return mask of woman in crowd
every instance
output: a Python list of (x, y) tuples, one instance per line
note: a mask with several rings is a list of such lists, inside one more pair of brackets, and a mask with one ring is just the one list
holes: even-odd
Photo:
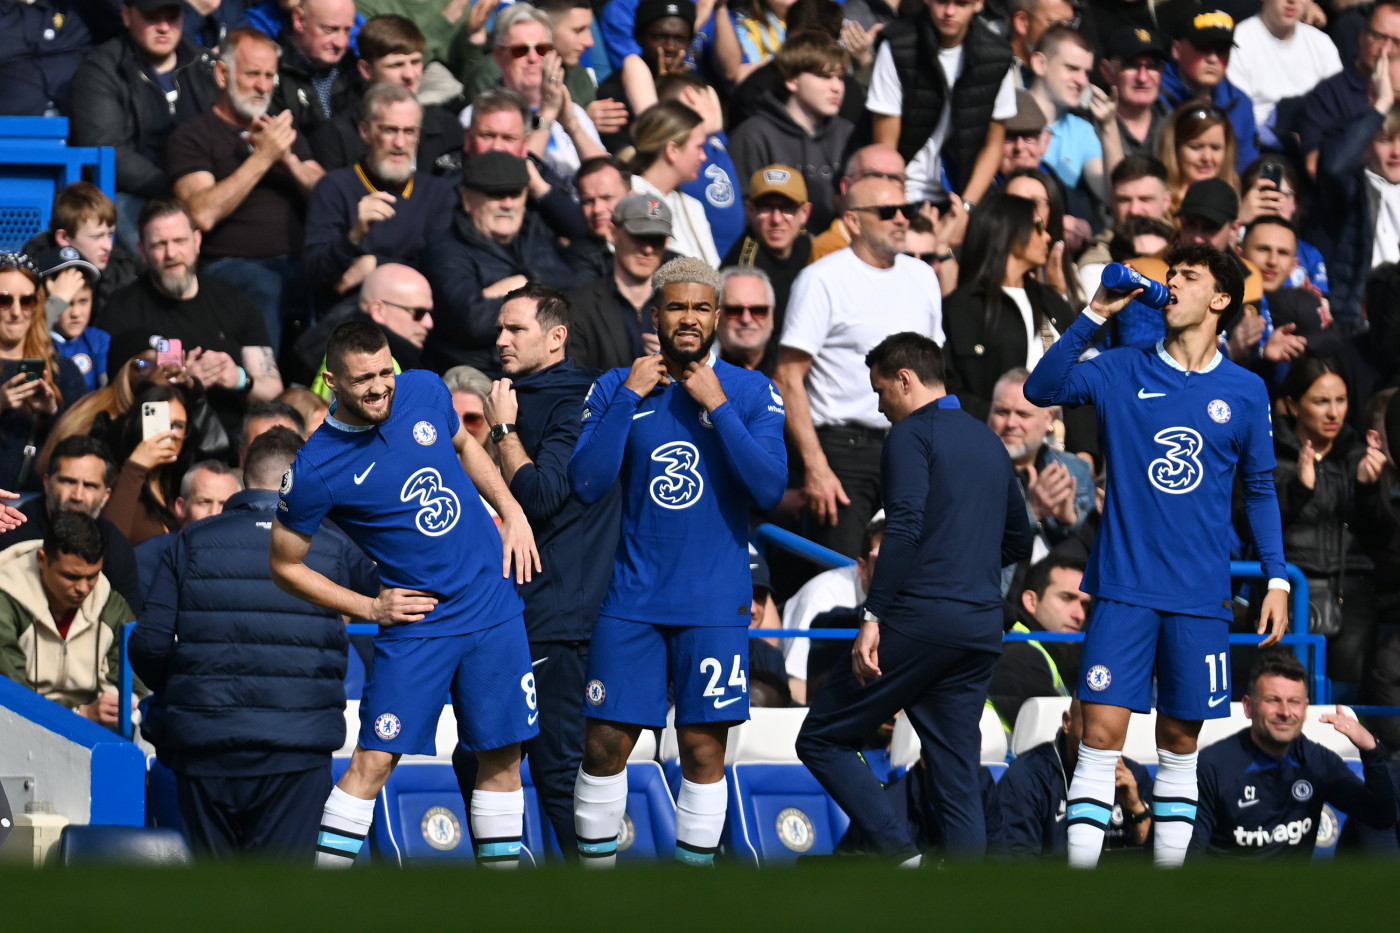
[[(1037, 274), (1040, 281), (1051, 288), (1076, 311), (1087, 305), (1089, 296), (1083, 291), (1077, 267), (1070, 257), (1081, 251), (1091, 232), (1086, 222), (1078, 218), (1067, 218), (1059, 186), (1045, 171), (1035, 168), (1018, 168), (1009, 175), (1003, 189), (1006, 194), (1022, 197), (1034, 202), (1037, 214), (1043, 219), (1052, 238), (1050, 258)], [(1080, 224), (1083, 229), (1073, 237), (1067, 237), (1067, 220)]]
[(1374, 590), (1370, 578), (1374, 566), (1366, 551), (1378, 535), (1384, 535), (1375, 510), (1358, 508), (1359, 486), (1374, 486), (1380, 478), (1385, 459), (1383, 450), (1370, 447), (1346, 422), (1349, 403), (1344, 370), (1338, 360), (1306, 353), (1292, 362), (1281, 389), (1287, 415), (1274, 421), (1275, 478), (1283, 527), (1285, 553), (1289, 561), (1299, 567), (1308, 578), (1312, 611), (1309, 623), (1294, 620), (1295, 631), (1317, 631), (1328, 636), (1327, 674), (1333, 681), (1333, 698), (1341, 702), (1354, 701), (1367, 669), (1375, 640)]
[(1167, 168), (1173, 207), (1179, 205), (1186, 190), (1193, 183), (1210, 178), (1221, 178), (1239, 190), (1239, 179), (1236, 168), (1236, 139), (1228, 115), (1207, 101), (1196, 98), (1181, 105), (1167, 122), (1160, 137), (1158, 155)]
[[(117, 422), (113, 452), (122, 465), (103, 515), (124, 534), (133, 546), (179, 528), (173, 509), (182, 478), (193, 461), (198, 439), (188, 423), (189, 396), (184, 388), (172, 383), (164, 385), (149, 384), (136, 393), (132, 406)], [(168, 402), (170, 429), (155, 432), (146, 437), (143, 428), (143, 405), (155, 402)]]
[(14, 491), (34, 491), (40, 488), (36, 456), (65, 405), (77, 400), (86, 389), (82, 374), (73, 362), (55, 353), (44, 312), (45, 296), (40, 274), (26, 255), (0, 251), (0, 375), (0, 487)]
[(705, 160), (704, 150), (707, 138), (702, 117), (690, 108), (676, 101), (663, 101), (647, 109), (631, 127), (635, 146), (622, 154), (622, 160), (632, 173), (632, 190), (664, 200), (672, 212), (672, 234), (667, 248), (681, 255), (702, 259), (717, 268), (720, 260), (703, 204), (678, 189), (681, 184), (696, 179)]

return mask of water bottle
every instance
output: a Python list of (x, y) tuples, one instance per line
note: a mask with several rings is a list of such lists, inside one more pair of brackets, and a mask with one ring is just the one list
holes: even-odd
[(1171, 300), (1166, 286), (1121, 263), (1114, 262), (1104, 266), (1100, 283), (1109, 291), (1127, 293), (1139, 288), (1144, 289), (1135, 300), (1156, 309), (1161, 309)]

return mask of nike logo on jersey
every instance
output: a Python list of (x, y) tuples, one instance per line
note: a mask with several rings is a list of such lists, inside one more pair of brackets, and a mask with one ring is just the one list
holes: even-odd
[(1140, 388), (1137, 397), (1144, 400), (1159, 397), (1163, 397), (1167, 394), (1163, 392), (1149, 392), (1144, 388)]
[(1258, 798), (1250, 800), (1242, 800), (1244, 799), (1237, 800), (1237, 805), (1240, 809), (1250, 807), (1260, 802)]
[(714, 701), (714, 708), (721, 709), (738, 702), (743, 699), (742, 695), (721, 701), (717, 697)]
[(537, 666), (543, 663), (548, 660), (548, 656), (532, 661), (532, 668)]
[(644, 411), (635, 413), (632, 417), (633, 421), (650, 415), (655, 414), (655, 410)]
[(536, 712), (530, 714), (527, 719), (528, 725), (534, 726), (538, 718), (538, 713)]
[(363, 473), (354, 476), (353, 478), (356, 485), (362, 484), (377, 463), (375, 460)]
[(1228, 694), (1217, 697), (1208, 699), (1208, 706), (1213, 708), (1228, 700)]

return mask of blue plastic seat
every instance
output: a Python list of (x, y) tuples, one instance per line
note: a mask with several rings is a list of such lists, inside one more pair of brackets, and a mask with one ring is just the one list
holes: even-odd
[(826, 855), (831, 853), (849, 826), (849, 818), (826, 792), (805, 765), (793, 763), (738, 763), (728, 767), (729, 791), (727, 832), (730, 848), (740, 859), (761, 866), (791, 864), (801, 855)]
[(673, 858), (676, 842), (675, 822), (676, 806), (661, 765), (654, 761), (638, 761), (627, 764), (628, 792), (624, 825), (619, 836), (618, 859), (624, 861), (668, 861)]
[(193, 864), (192, 854), (182, 835), (175, 829), (117, 825), (69, 825), (62, 829), (57, 852), (58, 865), (72, 867), (120, 864), (154, 867), (181, 867)]

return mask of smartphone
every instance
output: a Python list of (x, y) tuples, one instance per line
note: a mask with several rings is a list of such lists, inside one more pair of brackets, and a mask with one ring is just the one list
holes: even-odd
[(148, 439), (154, 436), (171, 430), (170, 406), (168, 401), (153, 401), (142, 403), (142, 439)]
[(1089, 109), (1094, 99), (1093, 86), (1091, 85), (1086, 87), (1080, 95), (1079, 104), (1079, 108), (1085, 110)]
[(178, 367), (183, 365), (183, 359), (182, 340), (173, 338), (169, 339), (161, 338), (156, 341), (157, 365), (173, 365)]
[(25, 382), (31, 382), (36, 381), (42, 377), (45, 369), (45, 364), (44, 360), (37, 358), (26, 358), (19, 361), (18, 372), (26, 376)]
[(1281, 190), (1284, 177), (1284, 173), (1283, 166), (1277, 162), (1269, 162), (1261, 167), (1258, 176), (1261, 181), (1269, 181), (1273, 183), (1275, 188)]

